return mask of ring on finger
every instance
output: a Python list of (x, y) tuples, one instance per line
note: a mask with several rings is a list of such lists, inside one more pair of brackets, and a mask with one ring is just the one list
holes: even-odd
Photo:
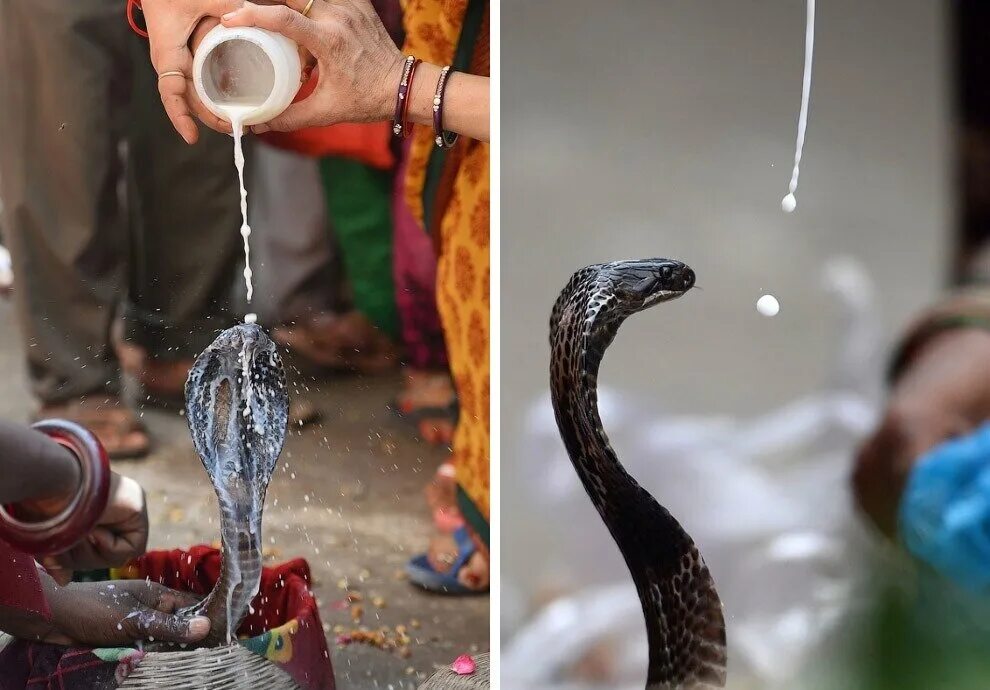
[(185, 80), (185, 75), (182, 71), (177, 70), (167, 71), (162, 73), (157, 76), (159, 81), (167, 77), (173, 76), (177, 76), (181, 77)]
[(305, 7), (301, 12), (304, 17), (308, 17), (309, 14), (314, 4), (315, 0), (309, 0)]

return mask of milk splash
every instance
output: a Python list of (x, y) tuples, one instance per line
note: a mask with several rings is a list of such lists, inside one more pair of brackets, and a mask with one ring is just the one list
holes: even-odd
[(789, 193), (782, 199), (781, 207), (784, 212), (791, 213), (796, 209), (797, 203), (795, 195), (798, 185), (799, 169), (803, 153), (805, 138), (810, 97), (814, 40), (815, 8), (815, 0), (807, 0), (807, 10), (804, 69), (803, 77), (801, 106), (799, 114), (797, 137), (793, 170), (789, 186)]

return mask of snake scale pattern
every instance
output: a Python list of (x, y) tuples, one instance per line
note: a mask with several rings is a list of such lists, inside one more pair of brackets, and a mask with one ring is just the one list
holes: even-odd
[(695, 274), (687, 265), (669, 259), (647, 259), (592, 265), (575, 273), (555, 303), (550, 322), (552, 400), (559, 431), (579, 478), (622, 553), (636, 586), (646, 620), (649, 648), (647, 688), (671, 690), (724, 687), (726, 676), (726, 641), (722, 607), (710, 573), (695, 544), (676, 519), (624, 470), (603, 429), (597, 403), (597, 379), (602, 358), (624, 320), (632, 314), (683, 295), (694, 286)]
[(199, 357), (190, 371), (186, 385), (186, 416), (195, 447), (209, 475), (219, 501), (221, 524), (222, 564), (220, 578), (211, 593), (200, 603), (183, 611), (187, 615), (206, 615), (211, 621), (211, 632), (198, 646), (207, 647), (231, 643), (259, 588), (262, 566), (261, 522), (266, 492), (285, 439), (288, 416), (288, 396), (283, 365), (275, 344), (257, 324), (240, 324), (222, 332)]

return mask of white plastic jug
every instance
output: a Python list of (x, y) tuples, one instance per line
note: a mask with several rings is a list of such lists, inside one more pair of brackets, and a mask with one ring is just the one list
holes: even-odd
[(217, 26), (208, 33), (196, 51), (193, 68), (193, 79), (195, 88), (204, 105), (217, 116), (229, 122), (238, 117), (245, 126), (266, 122), (279, 115), (290, 105), (301, 85), (302, 65), (296, 43), (282, 35), (254, 27), (229, 27)]

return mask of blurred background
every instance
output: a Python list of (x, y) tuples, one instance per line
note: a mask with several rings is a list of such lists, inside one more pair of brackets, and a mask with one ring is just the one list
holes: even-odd
[[(631, 472), (683, 522), (710, 564), (727, 610), (731, 687), (800, 687), (809, 666), (843, 659), (823, 651), (857, 609), (857, 588), (888, 550), (857, 515), (847, 490), (852, 454), (880, 410), (884, 359), (909, 320), (955, 280), (972, 228), (958, 142), (975, 121), (984, 58), (972, 53), (970, 34), (979, 30), (977, 3), (918, 0), (819, 3), (808, 132), (794, 214), (779, 209), (791, 175), (804, 55), (806, 4), (797, 0), (760, 2), (677, 1), (620, 3), (506, 0), (502, 10), (503, 127), (502, 240), (502, 450), (503, 676), (521, 687), (642, 687), (647, 649), (639, 605), (622, 559), (568, 463), (555, 428), (548, 395), (547, 321), (552, 303), (572, 272), (592, 262), (658, 256), (682, 259), (696, 270), (701, 290), (628, 321), (602, 366), (603, 416), (614, 447)], [(761, 317), (754, 304), (766, 292), (780, 299), (779, 316)], [(868, 687), (828, 672), (833, 687)]]

